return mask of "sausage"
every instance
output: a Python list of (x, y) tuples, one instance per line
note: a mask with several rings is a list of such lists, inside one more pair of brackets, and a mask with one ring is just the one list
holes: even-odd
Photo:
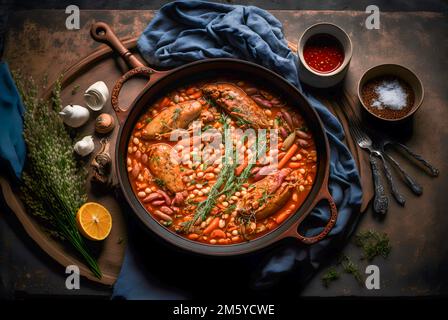
[[(154, 176), (162, 181), (166, 188), (175, 193), (185, 190), (184, 184), (182, 180), (181, 172), (179, 166), (171, 161), (172, 151), (174, 155), (175, 153), (172, 147), (167, 144), (160, 143), (158, 144), (151, 145), (148, 151), (149, 158), (148, 162), (148, 166), (151, 172)], [(159, 191), (156, 191), (166, 199), (167, 196)], [(167, 200), (167, 206), (172, 202), (170, 201), (168, 202), (169, 196)]]
[(202, 87), (203, 94), (213, 101), (219, 106), (228, 112), (232, 116), (244, 120), (247, 124), (255, 129), (265, 129), (270, 128), (269, 119), (261, 107), (258, 106), (257, 103), (240, 88), (230, 83), (217, 83), (213, 84), (208, 84)]
[(147, 140), (157, 138), (161, 134), (168, 133), (175, 129), (185, 129), (192, 121), (200, 116), (202, 106), (198, 100), (191, 100), (190, 101), (182, 102), (169, 107), (165, 109), (161, 112), (150, 122), (146, 126), (142, 131), (142, 138)]

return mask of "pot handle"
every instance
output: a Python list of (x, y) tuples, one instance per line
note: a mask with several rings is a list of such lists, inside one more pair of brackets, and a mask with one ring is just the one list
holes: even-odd
[(338, 217), (338, 213), (336, 205), (328, 189), (326, 189), (321, 197), (320, 197), (314, 202), (313, 209), (319, 201), (324, 199), (328, 201), (330, 209), (330, 218), (322, 231), (317, 235), (309, 237), (304, 236), (299, 233), (298, 228), (304, 220), (297, 223), (291, 228), (287, 235), (288, 237), (292, 237), (296, 238), (302, 242), (306, 244), (313, 244), (320, 241), (327, 236), (334, 226)]
[[(112, 90), (111, 97), (111, 103), (112, 107), (116, 114), (118, 118), (120, 123), (123, 123), (127, 116), (128, 112), (131, 108), (123, 108), (119, 106), (119, 95), (122, 88), (125, 82), (135, 76), (146, 76), (150, 79), (154, 71), (150, 68), (143, 66), (137, 67), (128, 71), (122, 76), (120, 78), (115, 84)], [(147, 85), (149, 85), (149, 80)]]
[(130, 108), (120, 108), (118, 99), (120, 92), (125, 82), (135, 76), (144, 76), (148, 78), (148, 86), (151, 80), (151, 76), (157, 72), (151, 68), (146, 66), (123, 45), (109, 25), (103, 22), (96, 22), (92, 24), (90, 31), (92, 38), (109, 46), (121, 56), (131, 69), (122, 76), (120, 78), (115, 84), (111, 94), (111, 103), (114, 110), (120, 123), (123, 123), (126, 118)]

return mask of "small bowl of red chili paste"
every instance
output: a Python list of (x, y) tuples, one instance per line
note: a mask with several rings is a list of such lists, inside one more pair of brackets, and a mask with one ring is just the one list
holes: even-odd
[(352, 54), (352, 44), (350, 39), (346, 32), (334, 24), (326, 23), (320, 23), (307, 28), (299, 40), (298, 48), (299, 60), (299, 76), (301, 81), (311, 86), (319, 88), (326, 88), (334, 86), (340, 82), (345, 77)]

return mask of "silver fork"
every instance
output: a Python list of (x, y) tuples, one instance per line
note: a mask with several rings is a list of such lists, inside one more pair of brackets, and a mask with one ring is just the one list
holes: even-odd
[(385, 193), (385, 190), (381, 182), (377, 161), (377, 157), (381, 160), (385, 171), (385, 175), (391, 190), (392, 194), (398, 203), (403, 206), (405, 203), (405, 199), (398, 190), (393, 179), (392, 173), (383, 155), (380, 150), (374, 148), (373, 143), (369, 136), (361, 129), (360, 123), (355, 114), (353, 112), (352, 117), (348, 117), (349, 127), (351, 133), (357, 144), (362, 148), (369, 151), (369, 160), (371, 165), (374, 183), (375, 193), (373, 205), (374, 211), (381, 214), (386, 214), (388, 207), (388, 199)]

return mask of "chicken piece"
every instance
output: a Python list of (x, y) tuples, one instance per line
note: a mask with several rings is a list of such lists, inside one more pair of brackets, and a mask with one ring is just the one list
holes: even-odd
[(285, 168), (271, 175), (266, 176), (265, 178), (255, 183), (254, 184), (252, 189), (243, 197), (238, 201), (236, 211), (243, 216), (253, 216), (257, 219), (263, 219), (271, 215), (283, 207), (288, 200), (292, 195), (294, 184), (285, 181), (285, 178), (290, 174), (292, 170), (288, 168)]
[(175, 129), (185, 129), (194, 120), (200, 116), (201, 112), (201, 103), (195, 100), (191, 100), (174, 105), (165, 109), (161, 112), (150, 122), (146, 126), (142, 131), (142, 137), (147, 140), (158, 138), (163, 134), (168, 133)]
[(176, 153), (171, 146), (163, 143), (151, 145), (148, 151), (148, 166), (151, 172), (156, 178), (161, 180), (162, 183), (167, 189), (175, 194), (173, 204), (182, 204), (184, 200), (184, 194), (186, 189), (184, 183), (183, 183), (179, 165), (172, 161), (171, 156)]
[(247, 125), (256, 129), (266, 129), (270, 127), (269, 120), (262, 108), (260, 108), (254, 100), (250, 97), (240, 88), (230, 83), (218, 83), (214, 84), (208, 84), (202, 87), (203, 94), (216, 103), (220, 107), (227, 111), (232, 116), (238, 120), (244, 125)]

